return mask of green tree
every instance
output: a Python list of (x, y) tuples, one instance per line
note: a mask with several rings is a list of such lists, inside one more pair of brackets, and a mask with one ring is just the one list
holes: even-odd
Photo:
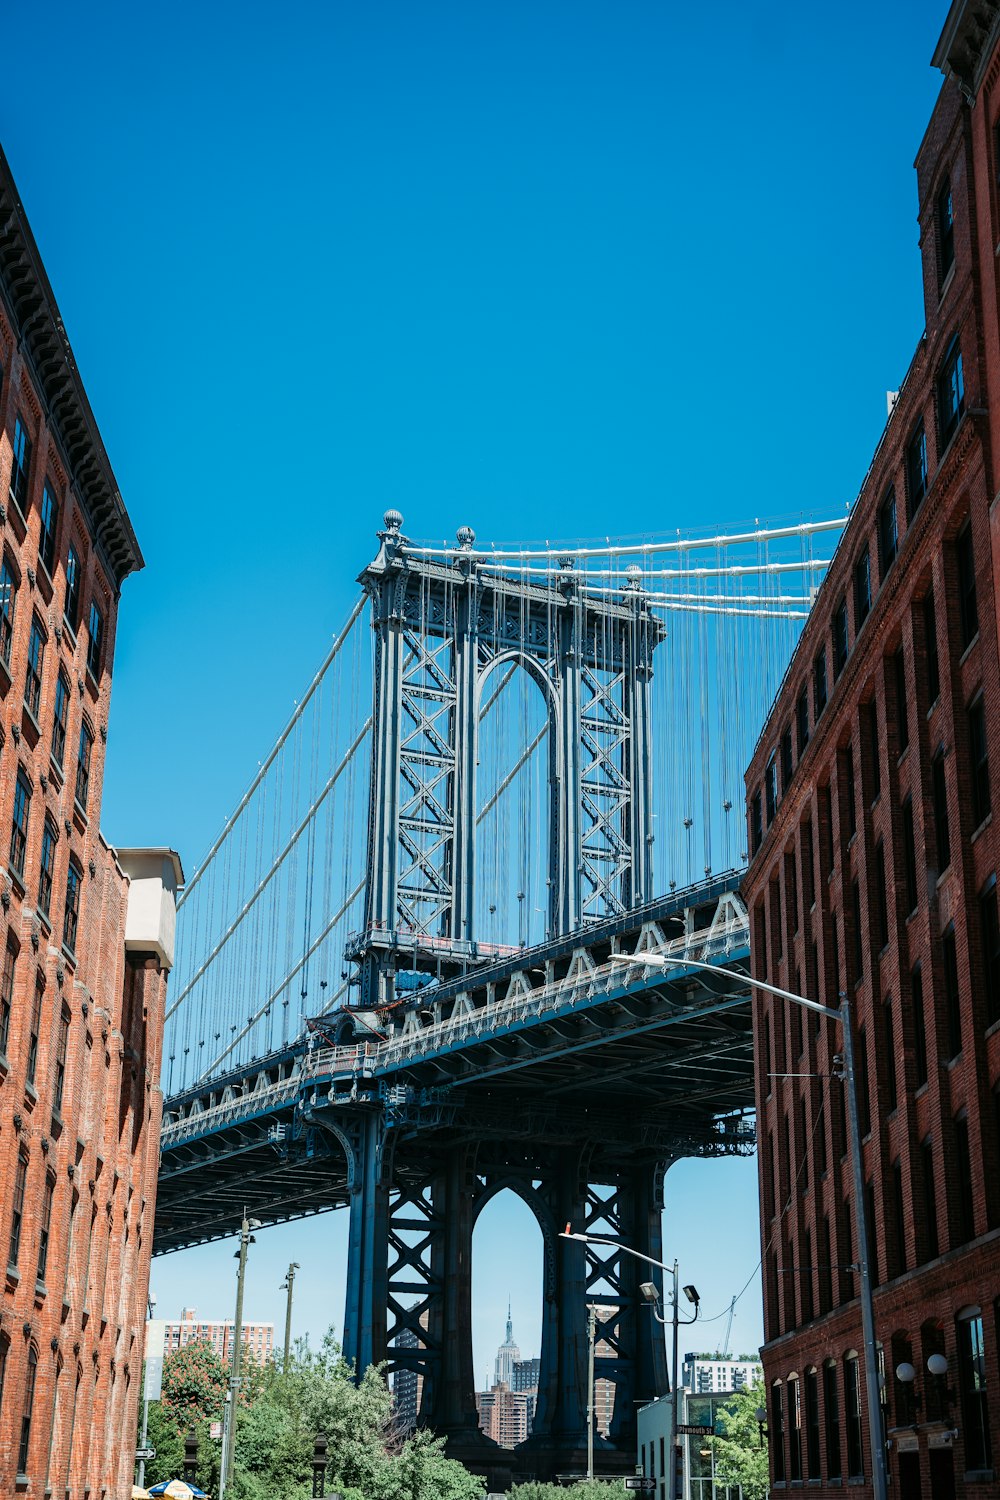
[(568, 1500), (569, 1495), (575, 1500), (607, 1500), (612, 1495), (620, 1498), (624, 1493), (621, 1481), (609, 1482), (595, 1480), (574, 1485), (570, 1491), (559, 1485), (532, 1481), (524, 1484), (514, 1486), (511, 1492), (511, 1500)]
[(763, 1404), (763, 1387), (753, 1385), (743, 1390), (716, 1413), (723, 1434), (712, 1439), (715, 1456), (715, 1471), (717, 1479), (729, 1485), (742, 1485), (745, 1500), (765, 1500), (769, 1487), (768, 1447), (761, 1445), (756, 1409)]

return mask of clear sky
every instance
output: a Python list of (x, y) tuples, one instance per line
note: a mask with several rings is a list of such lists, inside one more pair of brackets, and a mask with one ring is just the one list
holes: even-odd
[[(398, 505), (414, 535), (451, 537), (462, 522), (490, 540), (623, 532), (836, 510), (853, 497), (922, 328), (913, 160), (941, 80), (927, 65), (947, 10), (944, 0), (690, 6), (659, 0), (439, 0), (345, 3), (53, 4), (6, 15), (2, 136), (148, 565), (124, 587), (115, 671), (103, 828), (113, 843), (173, 843), (191, 871), (279, 729), (350, 605), (384, 508)], [(747, 1282), (759, 1255), (754, 1164), (683, 1164), (670, 1172), (664, 1243), (716, 1312)], [(502, 1336), (508, 1291), (523, 1352), (538, 1352), (541, 1245), (524, 1209), (496, 1201), (476, 1235), (476, 1374), (481, 1379)], [(284, 1265), (301, 1261), (297, 1332), (341, 1321), (345, 1222), (338, 1215), (261, 1234), (251, 1261), (247, 1314), (281, 1320)], [(229, 1243), (156, 1262), (153, 1279), (164, 1314), (192, 1302), (207, 1316), (231, 1313), (234, 1263)], [(761, 1340), (759, 1283), (739, 1303), (732, 1345), (751, 1349)]]

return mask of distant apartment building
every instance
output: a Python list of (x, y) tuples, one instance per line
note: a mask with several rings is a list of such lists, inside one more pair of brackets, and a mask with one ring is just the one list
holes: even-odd
[(537, 1403), (541, 1362), (539, 1356), (527, 1359), (515, 1361), (512, 1368), (511, 1388), (515, 1393), (524, 1394), (528, 1401), (528, 1412), (527, 1435), (531, 1436)]
[[(422, 1394), (423, 1377), (417, 1369), (406, 1366), (398, 1366), (392, 1374), (392, 1390), (396, 1418), (405, 1430), (409, 1431), (416, 1426)], [(403, 1351), (416, 1351), (422, 1346), (414, 1329), (404, 1327), (397, 1331), (393, 1340), (393, 1354)], [(426, 1313), (420, 1320), (423, 1325), (426, 1321)]]
[(755, 1384), (763, 1378), (763, 1370), (760, 1360), (750, 1356), (735, 1358), (714, 1353), (689, 1353), (684, 1356), (682, 1367), (682, 1385), (694, 1394), (718, 1393), (739, 1391)]
[[(229, 1362), (234, 1344), (234, 1323), (233, 1319), (213, 1320), (199, 1320), (195, 1308), (184, 1308), (179, 1321), (165, 1323), (165, 1336), (164, 1351), (167, 1356), (195, 1341), (207, 1341), (222, 1360)], [(268, 1362), (274, 1354), (274, 1323), (244, 1322), (242, 1326), (242, 1345), (245, 1352), (250, 1354), (261, 1364)]]
[(512, 1448), (525, 1441), (529, 1433), (529, 1395), (525, 1392), (513, 1392), (506, 1382), (499, 1382), (487, 1391), (475, 1393), (480, 1426), (484, 1434), (503, 1448)]

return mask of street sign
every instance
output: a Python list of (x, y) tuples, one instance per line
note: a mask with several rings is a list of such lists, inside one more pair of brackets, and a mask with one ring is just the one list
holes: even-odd
[(677, 1429), (678, 1434), (705, 1436), (715, 1436), (715, 1427), (710, 1424), (678, 1424)]
[(135, 1455), (136, 1462), (152, 1462), (156, 1457), (156, 1448), (150, 1446), (137, 1449)]
[(655, 1493), (656, 1485), (656, 1480), (651, 1477), (626, 1477), (624, 1481), (624, 1485), (627, 1490), (638, 1491), (649, 1493)]

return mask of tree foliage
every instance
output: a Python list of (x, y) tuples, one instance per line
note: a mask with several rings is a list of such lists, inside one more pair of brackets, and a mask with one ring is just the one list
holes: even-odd
[[(311, 1493), (313, 1443), (317, 1432), (324, 1432), (328, 1441), (326, 1489), (341, 1490), (346, 1500), (483, 1500), (484, 1482), (444, 1455), (443, 1441), (422, 1430), (407, 1437), (398, 1431), (382, 1370), (372, 1366), (357, 1384), (331, 1333), (326, 1334), (319, 1351), (300, 1340), (285, 1372), (275, 1363), (262, 1370), (250, 1359), (240, 1367), (243, 1383), (236, 1433), (234, 1472), (226, 1491), (231, 1500), (305, 1500)], [(210, 1423), (221, 1421), (229, 1369), (208, 1346), (189, 1345), (164, 1360), (163, 1401), (150, 1406), (149, 1441), (157, 1450), (157, 1459), (147, 1467), (147, 1484), (180, 1475), (185, 1434), (193, 1427), (199, 1438), (199, 1484), (212, 1494), (217, 1487), (221, 1442), (210, 1437)]]
[(756, 1411), (763, 1401), (762, 1387), (749, 1386), (716, 1412), (723, 1435), (712, 1439), (715, 1456), (715, 1472), (717, 1480), (731, 1485), (742, 1484), (745, 1500), (765, 1500), (769, 1486), (768, 1448), (761, 1444)]
[(570, 1491), (560, 1485), (550, 1483), (530, 1482), (514, 1486), (511, 1492), (511, 1500), (568, 1500), (569, 1495), (574, 1500), (608, 1500), (608, 1496), (615, 1495), (620, 1500), (624, 1493), (621, 1481), (607, 1482), (596, 1480), (574, 1484)]

